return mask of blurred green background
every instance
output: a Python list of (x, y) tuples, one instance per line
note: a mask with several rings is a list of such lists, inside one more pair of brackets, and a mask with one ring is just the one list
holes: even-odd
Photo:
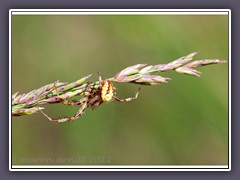
[[(166, 72), (161, 75), (173, 78), (169, 83), (158, 86), (144, 86), (137, 100), (127, 103), (112, 102), (104, 104), (95, 110), (89, 110), (79, 119), (68, 123), (56, 124), (49, 121), (40, 113), (31, 115), (12, 118), (12, 156), (14, 165), (48, 165), (55, 164), (66, 165), (70, 164), (77, 165), (228, 165), (228, 64), (220, 64), (199, 68), (203, 73), (202, 77), (198, 78), (173, 72)], [(64, 15), (12, 15), (12, 93), (19, 91), (25, 93), (58, 80), (65, 82), (71, 82), (89, 74), (94, 74), (89, 81), (96, 81), (99, 70), (105, 78), (111, 77), (125, 67), (140, 63), (155, 64), (167, 63), (195, 51), (201, 51), (194, 59), (223, 59), (228, 60), (228, 16), (219, 15)], [(46, 113), (53, 118), (72, 116), (79, 108), (57, 104), (55, 105), (45, 105)], [(125, 83), (116, 84), (118, 96), (123, 98), (133, 96), (139, 86)]]

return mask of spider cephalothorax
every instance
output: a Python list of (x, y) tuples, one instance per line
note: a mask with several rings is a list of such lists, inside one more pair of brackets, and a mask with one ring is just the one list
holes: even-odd
[(115, 88), (114, 87), (111, 81), (107, 79), (106, 80), (102, 80), (102, 78), (99, 73), (99, 84), (97, 85), (91, 85), (89, 82), (85, 89), (84, 94), (83, 92), (84, 97), (77, 101), (71, 102), (65, 99), (63, 99), (59, 98), (59, 101), (67, 105), (76, 106), (81, 105), (81, 107), (75, 115), (71, 117), (67, 118), (57, 119), (53, 119), (51, 118), (43, 112), (41, 111), (50, 121), (57, 122), (57, 123), (71, 121), (76, 119), (80, 117), (84, 113), (87, 108), (93, 109), (96, 107), (100, 106), (102, 103), (112, 101), (110, 100), (115, 100), (121, 102), (128, 102), (133, 100), (137, 98), (140, 90), (140, 87), (138, 90), (135, 96), (136, 97), (130, 97), (125, 99), (121, 99), (116, 96)]

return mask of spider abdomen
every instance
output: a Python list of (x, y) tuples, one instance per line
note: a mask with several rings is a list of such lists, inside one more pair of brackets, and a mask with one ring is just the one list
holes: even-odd
[(108, 102), (109, 101), (113, 98), (114, 92), (113, 84), (108, 80), (104, 80), (103, 83), (101, 91), (101, 97), (104, 102)]

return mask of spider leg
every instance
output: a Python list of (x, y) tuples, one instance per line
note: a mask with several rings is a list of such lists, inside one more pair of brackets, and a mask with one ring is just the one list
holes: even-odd
[(139, 87), (137, 92), (136, 93), (134, 97), (130, 97), (125, 99), (118, 98), (117, 96), (113, 96), (114, 99), (119, 102), (127, 102), (137, 99), (140, 91), (141, 87)]
[(102, 77), (100, 72), (98, 72), (99, 81), (101, 84), (102, 80)]
[(83, 115), (84, 112), (87, 108), (87, 100), (81, 107), (78, 111), (74, 116), (68, 118), (54, 119), (51, 118), (40, 109), (39, 110), (43, 115), (51, 121), (53, 122), (60, 123), (71, 121), (77, 119), (82, 115)]
[(92, 109), (95, 109), (93, 108), (97, 107), (103, 103), (102, 98), (101, 100), (101, 96), (97, 95), (96, 96), (90, 99), (88, 103), (90, 105), (88, 107)]
[(39, 108), (39, 111), (49, 120), (53, 122), (59, 123), (71, 121), (77, 119), (81, 116), (82, 116), (85, 111), (88, 107), (89, 96), (90, 91), (92, 88), (90, 82), (88, 82), (88, 83), (84, 90), (83, 91), (83, 95), (84, 97), (79, 100), (75, 100), (69, 101), (60, 97), (59, 98), (59, 93), (57, 92), (58, 99), (61, 103), (72, 106), (76, 106), (81, 105), (81, 107), (74, 116), (68, 118), (54, 119), (53, 119), (50, 117)]
[[(69, 101), (66, 99), (61, 98), (58, 92), (57, 91), (58, 100), (62, 103), (66, 105), (73, 106), (83, 105), (81, 104), (85, 103), (86, 99), (87, 98), (83, 98), (79, 100), (72, 99), (74, 100), (70, 101)], [(90, 86), (90, 82), (88, 82), (87, 85), (83, 91), (84, 95), (84, 96), (88, 95), (88, 92), (84, 92), (87, 91), (88, 91), (88, 90)]]
[(64, 104), (66, 105), (73, 106), (83, 105), (86, 101), (86, 98), (83, 98), (79, 100), (74, 100), (74, 99), (71, 101), (69, 101), (65, 99), (59, 98), (59, 101)]

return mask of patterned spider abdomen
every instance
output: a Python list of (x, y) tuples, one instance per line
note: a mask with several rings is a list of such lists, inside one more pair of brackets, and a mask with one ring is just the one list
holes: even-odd
[(101, 97), (104, 102), (108, 102), (109, 101), (113, 98), (114, 92), (113, 84), (108, 80), (104, 80), (102, 86), (101, 93)]

